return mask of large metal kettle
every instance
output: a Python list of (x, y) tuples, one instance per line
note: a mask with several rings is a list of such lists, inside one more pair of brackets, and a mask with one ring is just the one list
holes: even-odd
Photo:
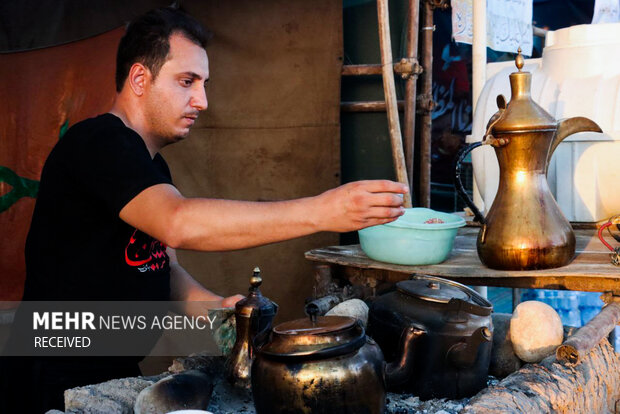
[[(457, 191), (474, 213), (475, 217), (482, 225), (477, 241), (478, 256), (485, 265), (495, 269), (518, 270), (543, 269), (564, 266), (572, 260), (575, 252), (575, 237), (571, 225), (562, 213), (550, 191), (546, 177), (549, 162), (556, 147), (569, 135), (583, 131), (603, 132), (596, 123), (584, 117), (576, 117), (557, 121), (530, 98), (531, 73), (522, 71), (524, 62), (520, 49), (516, 60), (517, 72), (510, 73), (511, 99), (508, 105), (502, 94), (497, 97), (498, 110), (489, 121), (483, 141), (472, 144), (462, 149), (456, 158), (455, 181)], [(468, 152), (481, 145), (494, 146), (500, 169), (500, 177), (497, 195), (485, 218), (464, 191), (460, 178), (460, 164)]]
[(368, 334), (379, 344), (388, 362), (400, 360), (400, 354), (396, 346), (403, 328), (414, 325), (423, 332), (417, 341), (412, 371), (404, 383), (388, 390), (410, 392), (424, 400), (435, 398), (457, 399), (474, 395), (486, 386), (491, 354), (493, 328), (491, 315), (492, 304), (468, 287), (453, 281), (428, 275), (416, 275), (410, 280), (397, 282), (391, 290), (375, 298), (370, 305), (368, 324)]

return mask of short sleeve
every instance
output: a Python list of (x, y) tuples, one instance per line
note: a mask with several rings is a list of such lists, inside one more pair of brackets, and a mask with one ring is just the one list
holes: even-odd
[(100, 131), (93, 132), (90, 136), (80, 137), (79, 144), (75, 147), (79, 149), (77, 164), (78, 168), (73, 172), (77, 181), (93, 196), (102, 203), (117, 216), (124, 206), (142, 191), (154, 185), (165, 183), (172, 184), (169, 170), (162, 157), (158, 155), (156, 159), (152, 159), (142, 138), (135, 132), (125, 127), (104, 128)]

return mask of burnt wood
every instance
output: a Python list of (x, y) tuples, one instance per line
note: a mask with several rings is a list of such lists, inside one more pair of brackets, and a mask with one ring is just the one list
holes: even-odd
[(569, 338), (556, 350), (556, 358), (560, 361), (572, 366), (577, 364), (582, 361), (585, 356), (620, 323), (620, 301), (614, 301), (603, 308), (601, 312)]

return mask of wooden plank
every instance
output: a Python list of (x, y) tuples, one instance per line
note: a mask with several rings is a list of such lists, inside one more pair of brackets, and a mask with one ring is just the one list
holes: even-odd
[(467, 284), (509, 287), (562, 289), (592, 291), (609, 291), (620, 292), (620, 270), (609, 262), (609, 251), (595, 238), (593, 230), (586, 229), (576, 230), (577, 250), (573, 262), (561, 268), (524, 271), (498, 270), (488, 268), (481, 263), (478, 257), (475, 244), (479, 229), (466, 227), (457, 235), (451, 256), (443, 263), (427, 266), (405, 266), (379, 262), (368, 258), (358, 245), (340, 246), (332, 246), (308, 251), (305, 256), (308, 260), (328, 263), (342, 267), (340, 271), (348, 278), (352, 277), (353, 269), (363, 273), (363, 278), (390, 281), (404, 280), (414, 273), (425, 274), (455, 279)]
[[(385, 101), (378, 101), (356, 102), (350, 102), (341, 102), (341, 112), (386, 112), (386, 105)], [(397, 104), (400, 111), (404, 110), (404, 101), (398, 101)]]

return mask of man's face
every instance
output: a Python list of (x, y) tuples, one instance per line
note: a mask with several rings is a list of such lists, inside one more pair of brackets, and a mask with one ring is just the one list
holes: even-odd
[(168, 59), (162, 66), (158, 75), (152, 82), (148, 82), (145, 91), (145, 111), (150, 135), (159, 140), (162, 146), (179, 141), (187, 136), (200, 111), (205, 110), (208, 106), (205, 89), (205, 84), (209, 77), (208, 58), (205, 50), (180, 34), (173, 34), (170, 38), (170, 47)]

